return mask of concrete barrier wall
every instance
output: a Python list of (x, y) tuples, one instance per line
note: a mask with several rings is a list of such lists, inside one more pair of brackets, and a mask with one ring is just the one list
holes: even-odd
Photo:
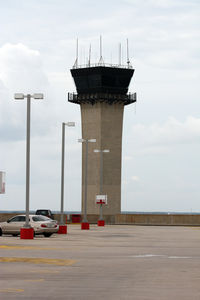
[[(171, 226), (169, 225), (176, 226), (184, 225), (189, 226), (200, 226), (200, 215), (190, 214), (187, 215), (183, 214), (168, 214), (170, 215), (164, 214), (120, 214), (115, 216), (113, 215), (108, 215), (104, 216), (105, 222), (107, 224), (119, 224), (148, 225), (158, 225)], [(16, 213), (4, 213), (0, 214), (0, 222), (1, 222), (5, 221), (14, 216), (18, 214)], [(98, 219), (99, 219), (99, 215), (88, 215), (88, 222), (92, 224), (96, 224)], [(55, 214), (54, 217), (59, 223), (60, 218), (60, 214)], [(70, 216), (68, 215), (68, 220), (67, 224), (71, 222), (71, 214)], [(67, 216), (67, 215), (64, 215), (64, 220), (66, 220)]]
[(200, 215), (195, 215), (189, 214), (191, 215), (179, 214), (168, 214), (170, 215), (164, 214), (121, 214), (115, 216), (115, 224), (125, 224), (146, 225), (187, 225), (200, 226)]

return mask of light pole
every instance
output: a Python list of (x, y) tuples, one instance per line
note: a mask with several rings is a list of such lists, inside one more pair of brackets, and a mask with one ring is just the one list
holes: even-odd
[[(102, 150), (98, 149), (95, 149), (94, 152), (96, 153), (100, 153), (100, 183), (99, 194), (102, 195), (103, 189), (103, 153), (108, 153), (111, 151), (107, 149)], [(98, 226), (104, 226), (105, 222), (104, 224), (103, 215), (103, 207), (101, 202), (100, 204), (100, 216), (98, 222)]]
[(65, 154), (65, 126), (72, 127), (76, 126), (75, 125), (75, 122), (70, 122), (64, 123), (63, 121), (62, 126), (62, 141), (61, 166), (61, 209), (60, 220), (60, 224), (58, 233), (63, 234), (67, 234), (67, 225), (65, 225), (64, 220), (64, 172)]
[(38, 100), (43, 99), (43, 94), (39, 93), (31, 95), (31, 94), (24, 95), (23, 93), (16, 93), (13, 97), (17, 100), (23, 100), (25, 97), (27, 100), (27, 122), (26, 141), (26, 220), (25, 225), (21, 228), (20, 233), (20, 238), (23, 239), (33, 239), (34, 235), (34, 232), (29, 223), (29, 205), (30, 185), (30, 129), (31, 109), (31, 98)]
[(82, 230), (86, 230), (89, 229), (89, 224), (87, 220), (87, 176), (88, 158), (88, 143), (92, 143), (96, 142), (96, 139), (79, 139), (78, 142), (84, 143), (86, 144), (85, 155), (85, 167), (84, 190), (84, 212), (83, 219), (81, 224), (81, 228)]

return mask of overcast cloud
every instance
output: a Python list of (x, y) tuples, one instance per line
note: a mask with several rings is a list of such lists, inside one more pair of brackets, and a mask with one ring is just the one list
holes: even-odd
[(91, 0), (68, 1), (64, 0), (48, 0), (44, 1), (34, 0), (0, 0), (0, 170), (6, 171), (6, 195), (0, 195), (0, 210), (25, 209), (25, 154), (26, 108), (25, 101), (14, 101), (13, 94), (17, 92), (28, 93), (43, 92), (46, 98), (41, 101), (32, 101), (31, 124), (31, 197), (30, 208), (46, 207), (58, 211), (60, 207), (60, 167), (61, 145), (61, 122), (66, 121), (76, 121), (76, 127), (67, 129), (66, 142), (66, 163), (65, 210), (81, 210), (81, 146), (76, 141), (81, 136), (80, 111), (78, 106), (67, 102), (67, 92), (76, 91), (69, 70), (74, 63), (76, 38), (79, 37), (79, 60), (82, 65), (87, 61), (90, 42), (92, 46), (92, 62), (99, 61), (99, 35), (103, 35), (103, 57), (106, 62), (118, 63), (118, 44), (122, 42), (122, 62), (126, 64), (126, 38), (129, 37), (130, 56), (135, 72), (130, 87), (130, 92), (137, 92), (138, 100), (137, 105), (125, 106), (123, 140), (122, 195), (122, 210), (139, 211), (200, 211), (200, 188), (199, 184), (200, 172), (200, 102), (199, 98), (200, 92), (200, 2), (195, 0), (119, 0), (95, 2)]

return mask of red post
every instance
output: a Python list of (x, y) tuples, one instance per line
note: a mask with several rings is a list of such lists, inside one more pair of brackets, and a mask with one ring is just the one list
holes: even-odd
[(82, 222), (81, 225), (81, 229), (84, 230), (89, 230), (90, 228), (89, 223), (87, 222)]
[(98, 226), (105, 226), (105, 221), (103, 220), (98, 220)]
[(33, 228), (24, 228), (24, 227), (20, 229), (20, 239), (34, 239), (34, 232)]
[(60, 234), (67, 234), (67, 225), (59, 225), (59, 229), (57, 233)]

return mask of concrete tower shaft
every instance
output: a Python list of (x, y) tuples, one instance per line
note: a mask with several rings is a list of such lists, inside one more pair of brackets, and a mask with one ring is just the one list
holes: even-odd
[[(103, 169), (102, 192), (108, 196), (108, 205), (104, 206), (103, 211), (103, 215), (115, 215), (121, 213), (121, 164), (122, 142), (123, 115), (124, 109), (124, 105), (130, 104), (136, 101), (136, 94), (127, 94), (130, 81), (135, 70), (128, 68), (117, 68), (99, 66), (95, 67), (71, 69), (71, 72), (75, 82), (77, 90), (77, 94), (68, 94), (68, 101), (79, 104), (81, 108), (82, 130), (82, 139), (96, 139), (96, 143), (89, 144), (88, 151), (87, 208), (87, 214), (99, 214), (99, 206), (95, 204), (95, 197), (100, 191), (100, 153), (93, 153), (94, 149), (109, 149), (111, 152), (103, 154)], [(85, 188), (84, 183), (85, 169), (85, 148), (83, 144), (82, 151), (82, 212), (84, 209), (84, 202), (83, 200)]]
[[(122, 138), (122, 134), (123, 112), (124, 108), (123, 104), (115, 103), (117, 104), (110, 105), (107, 103), (98, 102), (93, 105), (89, 104), (81, 104), (82, 128), (82, 138), (96, 138), (96, 143), (90, 145), (89, 149), (88, 170), (88, 204), (87, 208), (88, 214), (98, 214), (99, 210), (99, 206), (95, 204), (95, 198), (98, 193), (99, 195), (100, 187), (100, 153), (94, 153), (93, 149), (109, 149), (110, 153), (103, 154), (103, 184), (102, 188), (103, 194), (107, 194), (108, 198), (108, 205), (103, 208), (104, 214), (108, 214), (110, 215), (120, 213), (121, 209), (121, 158)], [(82, 195), (84, 195), (84, 160), (83, 158), (82, 173)], [(83, 147), (82, 157), (85, 158), (85, 147)]]

